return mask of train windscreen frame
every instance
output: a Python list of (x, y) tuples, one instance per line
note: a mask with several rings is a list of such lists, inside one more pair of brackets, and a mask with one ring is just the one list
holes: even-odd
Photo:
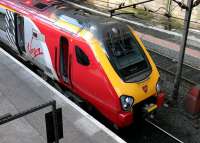
[(126, 82), (137, 82), (143, 80), (149, 76), (151, 72), (151, 67), (147, 58), (142, 48), (130, 30), (125, 29), (121, 28), (120, 29), (114, 28), (112, 28), (111, 31), (108, 31), (104, 33), (104, 42), (106, 51), (110, 61), (115, 70), (122, 79)]

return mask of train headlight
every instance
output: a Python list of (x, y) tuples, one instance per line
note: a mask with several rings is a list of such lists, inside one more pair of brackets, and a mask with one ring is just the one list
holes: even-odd
[(160, 93), (161, 91), (160, 80), (159, 80), (156, 86), (157, 93)]
[(123, 95), (123, 96), (120, 97), (122, 107), (124, 111), (131, 111), (132, 109), (132, 107), (134, 102), (134, 98), (132, 97)]

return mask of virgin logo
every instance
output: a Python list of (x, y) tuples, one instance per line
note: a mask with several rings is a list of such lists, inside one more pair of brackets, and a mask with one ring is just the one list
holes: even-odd
[(29, 42), (27, 47), (29, 48), (27, 48), (29, 52), (34, 58), (38, 56), (43, 54), (43, 51), (42, 53), (41, 48), (33, 48), (31, 47), (33, 39), (33, 35), (31, 40), (30, 43)]
[(29, 52), (34, 58), (38, 56), (43, 54), (43, 53), (40, 48), (28, 48)]
[(146, 94), (148, 90), (148, 86), (146, 85), (142, 87), (143, 90)]
[(28, 43), (28, 50), (29, 52), (34, 58), (38, 56), (43, 54), (43, 51), (42, 53), (41, 48), (31, 48), (31, 47)]

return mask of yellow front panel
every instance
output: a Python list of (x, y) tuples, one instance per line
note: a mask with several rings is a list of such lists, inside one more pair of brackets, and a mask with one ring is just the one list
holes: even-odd
[[(101, 46), (101, 44), (98, 40), (93, 37), (89, 37), (91, 38), (86, 40), (89, 42), (92, 49), (97, 59), (100, 63), (104, 70), (107, 76), (115, 90), (119, 97), (122, 95), (126, 95), (133, 96), (135, 100), (135, 104), (155, 94), (156, 94), (156, 85), (159, 78), (159, 74), (155, 65), (149, 54), (144, 46), (138, 37), (133, 33), (136, 38), (143, 49), (147, 57), (152, 68), (152, 72), (150, 76), (147, 80), (141, 82), (133, 83), (126, 83), (122, 80), (121, 79), (115, 71), (109, 61), (107, 56), (106, 56), (105, 52)], [(147, 85), (148, 86), (148, 90), (146, 94), (145, 91), (144, 93), (143, 86)], [(84, 37), (86, 37), (86, 36), (89, 32), (84, 31), (81, 35)]]
[(66, 20), (59, 19), (58, 22), (57, 20), (55, 24), (58, 26), (64, 28), (62, 29), (67, 29), (67, 31), (69, 31), (73, 33), (77, 33), (82, 29), (78, 27), (65, 21)]
[[(151, 96), (156, 94), (156, 85), (159, 78), (159, 74), (157, 69), (152, 59), (141, 41), (138, 36), (134, 33), (132, 29), (131, 29), (133, 34), (140, 45), (143, 49), (152, 68), (152, 72), (149, 77), (149, 78), (144, 81), (139, 82), (135, 83), (125, 83), (118, 75), (110, 63), (105, 51), (104, 51), (100, 42), (94, 37), (92, 33), (84, 29), (81, 32), (80, 30), (79, 36), (86, 40), (89, 44), (98, 62), (99, 62), (111, 83), (116, 92), (119, 97), (123, 95), (126, 95), (134, 97), (135, 101), (134, 104), (138, 103), (147, 98)], [(74, 31), (78, 31), (81, 28), (64, 23), (71, 27), (72, 26)], [(142, 87), (147, 85), (148, 87), (148, 91), (145, 93)], [(59, 21), (60, 24), (64, 24), (63, 22)]]

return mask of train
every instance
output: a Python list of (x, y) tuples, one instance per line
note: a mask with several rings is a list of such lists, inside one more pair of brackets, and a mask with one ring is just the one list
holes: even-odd
[(90, 104), (96, 109), (110, 122), (118, 128), (124, 128), (133, 124), (138, 114), (151, 114), (163, 105), (165, 95), (160, 88), (160, 76), (157, 68), (153, 60), (141, 40), (136, 34), (133, 28), (129, 25), (107, 17), (102, 16), (72, 5), (66, 2), (58, 0), (0, 0), (0, 41), (25, 60), (30, 62), (42, 70), (44, 74), (64, 87), (70, 90), (83, 100)]

